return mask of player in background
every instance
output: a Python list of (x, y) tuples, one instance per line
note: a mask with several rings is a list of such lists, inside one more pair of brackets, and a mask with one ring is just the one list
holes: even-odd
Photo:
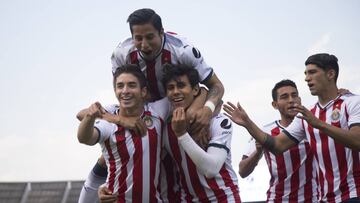
[(224, 109), (232, 120), (238, 124), (246, 128), (253, 137), (268, 150), (276, 154), (281, 153), (302, 141), (302, 140), (307, 139), (314, 153), (317, 166), (317, 172), (319, 180), (319, 201), (324, 202), (360, 202), (360, 162), (359, 158), (360, 142), (360, 97), (356, 95), (350, 94), (342, 95), (338, 93), (337, 80), (339, 71), (338, 60), (336, 56), (325, 53), (311, 55), (305, 62), (306, 67), (305, 72), (305, 79), (312, 95), (317, 96), (318, 102), (308, 110), (304, 106), (296, 104), (293, 109), (300, 114), (294, 118), (293, 122), (277, 136), (273, 137), (260, 129), (253, 123), (239, 103), (236, 106), (230, 102), (226, 105), (224, 105)]
[[(243, 156), (239, 166), (239, 173), (242, 178), (246, 177), (253, 172), (258, 162), (264, 153), (271, 178), (269, 184), (269, 188), (267, 192), (267, 202), (302, 202), (311, 203), (317, 201), (317, 194), (316, 173), (315, 166), (313, 161), (314, 157), (309, 144), (306, 140), (301, 141), (298, 145), (292, 147), (281, 154), (275, 155), (268, 151), (263, 149), (261, 145), (252, 138), (247, 151)], [(273, 108), (279, 111), (281, 119), (274, 121), (269, 124), (264, 126), (262, 130), (272, 136), (276, 136), (285, 128), (290, 125), (297, 113), (294, 109), (295, 104), (301, 105), (301, 100), (299, 96), (296, 84), (290, 80), (283, 80), (275, 84), (272, 90), (272, 104)]]

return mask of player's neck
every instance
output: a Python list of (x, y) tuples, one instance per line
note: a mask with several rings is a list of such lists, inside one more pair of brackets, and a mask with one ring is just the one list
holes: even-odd
[(138, 105), (132, 108), (126, 108), (120, 109), (120, 112), (119, 112), (122, 116), (127, 117), (140, 117), (144, 111), (143, 107), (143, 103), (142, 105)]
[(338, 89), (336, 85), (331, 85), (329, 86), (318, 94), (318, 100), (320, 104), (321, 105), (323, 106), (330, 102), (330, 101), (335, 99), (338, 95)]
[(281, 126), (286, 127), (290, 125), (290, 124), (293, 120), (293, 118), (289, 118), (285, 116), (281, 115), (281, 120), (279, 121)]

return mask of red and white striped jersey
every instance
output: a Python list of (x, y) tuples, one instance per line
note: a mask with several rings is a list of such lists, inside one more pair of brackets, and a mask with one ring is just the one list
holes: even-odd
[[(318, 165), (317, 170), (319, 179), (320, 191), (320, 200), (326, 202), (341, 202), (354, 197), (360, 197), (360, 168), (359, 151), (349, 149), (323, 132), (315, 129), (304, 120), (296, 117), (293, 122), (284, 131), (290, 138), (297, 142), (307, 138), (313, 151)], [(349, 94), (336, 97), (326, 105), (322, 106), (318, 103), (311, 108), (311, 112), (322, 121), (334, 126), (347, 130), (356, 125), (360, 125), (360, 96)]]
[[(267, 202), (309, 202), (307, 203), (317, 202), (317, 197), (316, 166), (314, 160), (314, 156), (307, 141), (302, 141), (302, 142), (279, 155), (275, 155), (265, 149), (264, 153), (265, 157), (271, 177), (269, 184), (269, 188), (267, 192)], [(276, 136), (285, 128), (277, 121), (275, 121), (263, 127), (263, 131), (272, 136)], [(250, 150), (244, 155), (250, 156), (256, 149), (255, 141), (253, 138), (250, 144)]]
[(198, 49), (197, 49), (183, 38), (173, 33), (165, 33), (164, 35), (162, 49), (158, 56), (152, 61), (144, 60), (141, 54), (134, 45), (132, 38), (128, 38), (118, 45), (114, 51), (111, 58), (112, 64), (112, 72), (114, 73), (118, 67), (127, 64), (137, 64), (148, 79), (149, 85), (154, 101), (166, 96), (164, 89), (161, 82), (163, 74), (163, 65), (167, 63), (170, 64), (181, 64), (193, 67), (198, 71), (201, 83), (205, 83), (212, 75), (213, 69), (207, 65)]
[(164, 131), (164, 146), (174, 160), (179, 174), (179, 181), (181, 193), (180, 197), (182, 202), (241, 202), (236, 174), (232, 168), (231, 163), (231, 144), (232, 130), (231, 121), (223, 115), (218, 115), (210, 120), (210, 132), (211, 136), (208, 147), (220, 147), (227, 151), (228, 154), (226, 160), (219, 173), (214, 178), (206, 178), (205, 175), (200, 172), (190, 158), (178, 143), (178, 139), (171, 128), (171, 123), (168, 123)]
[[(137, 135), (134, 131), (126, 129), (121, 126), (102, 120), (97, 120), (94, 127), (99, 131), (100, 136), (98, 141), (101, 146), (103, 155), (106, 161), (108, 170), (107, 185), (112, 192), (118, 194), (118, 202), (161, 202), (161, 198), (158, 190), (160, 167), (160, 156), (162, 145), (162, 131), (164, 123), (163, 121), (168, 115), (170, 111), (170, 105), (166, 97), (156, 102), (145, 105), (142, 117), (148, 129), (146, 136)], [(107, 110), (108, 111), (114, 107), (108, 107)], [(119, 113), (117, 108), (115, 113)]]

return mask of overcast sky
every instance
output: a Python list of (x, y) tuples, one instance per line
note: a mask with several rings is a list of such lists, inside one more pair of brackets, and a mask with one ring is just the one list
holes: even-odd
[[(57, 1), (53, 0), (1, 0), (0, 5), (0, 89), (1, 95), (0, 110), (0, 181), (28, 181), (73, 180), (85, 179), (100, 154), (100, 146), (87, 146), (79, 144), (76, 138), (78, 122), (75, 118), (76, 112), (96, 101), (106, 104), (115, 103), (111, 82), (112, 78), (110, 57), (113, 50), (119, 42), (130, 35), (129, 29), (126, 19), (131, 12), (139, 8), (149, 7), (154, 9), (162, 18), (165, 30), (175, 32), (188, 38), (201, 52), (208, 64), (212, 66), (225, 87), (224, 101), (239, 101), (258, 125), (268, 124), (280, 116), (271, 106), (271, 89), (275, 83), (282, 79), (289, 78), (297, 83), (304, 104), (308, 106), (316, 102), (316, 98), (310, 95), (304, 81), (304, 62), (309, 55), (320, 52), (328, 52), (334, 54), (339, 58), (340, 72), (338, 85), (349, 89), (355, 93), (360, 93), (360, 1), (355, 0), (337, 1), (225, 1), (185, 0), (176, 2), (172, 1), (160, 1), (70, 0)], [(254, 173), (251, 179), (239, 181), (242, 200), (253, 200), (265, 198), (258, 193), (249, 193), (250, 188), (266, 188), (268, 184), (266, 166), (260, 164), (261, 170)], [(232, 157), (234, 170), (238, 172), (238, 163), (249, 138), (248, 134), (241, 127), (235, 127), (232, 142)]]

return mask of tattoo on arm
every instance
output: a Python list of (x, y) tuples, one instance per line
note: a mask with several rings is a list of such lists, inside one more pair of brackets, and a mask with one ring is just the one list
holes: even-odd
[(214, 86), (210, 88), (207, 96), (207, 100), (210, 100), (215, 101), (215, 105), (219, 103), (223, 95), (223, 91), (220, 90), (223, 88), (219, 87), (221, 86), (215, 85)]
[(275, 142), (274, 138), (270, 135), (266, 134), (265, 137), (266, 135), (265, 140), (263, 146), (265, 148), (272, 152), (273, 152), (274, 148)]

